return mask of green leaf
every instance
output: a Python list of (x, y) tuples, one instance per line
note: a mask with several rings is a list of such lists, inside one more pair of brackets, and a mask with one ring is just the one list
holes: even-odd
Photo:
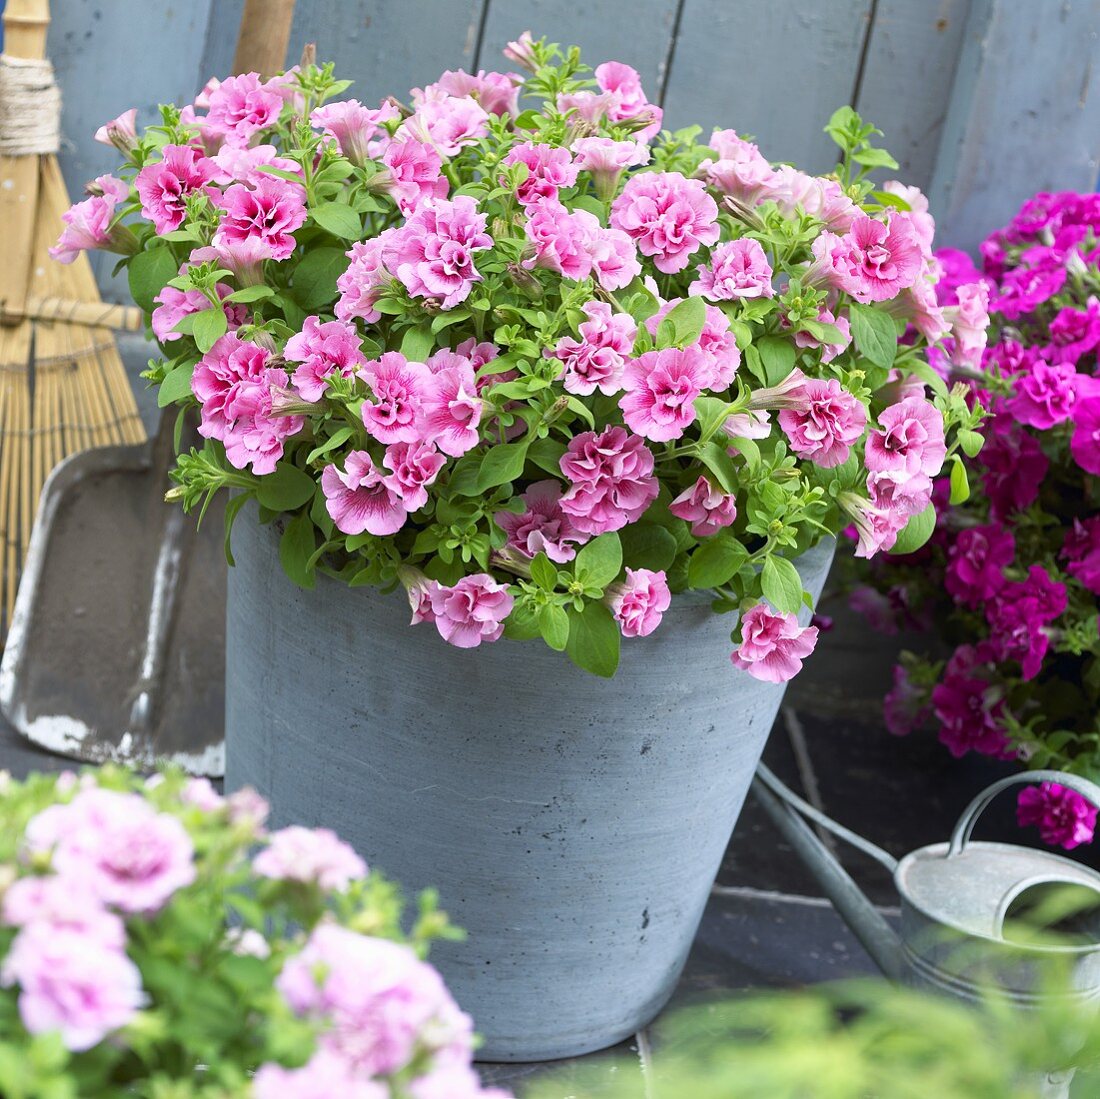
[(228, 331), (228, 324), (224, 309), (220, 306), (208, 308), (193, 315), (193, 333), (195, 341), (200, 351), (204, 354), (210, 351), (216, 341)]
[(950, 490), (949, 503), (954, 506), (964, 503), (970, 497), (970, 488), (966, 468), (960, 457), (956, 454), (952, 456), (953, 462), (950, 478)]
[(307, 464), (314, 462), (320, 457), (337, 448), (351, 438), (355, 431), (349, 426), (344, 426), (313, 449), (307, 456)]
[(336, 247), (325, 247), (309, 250), (295, 268), (292, 277), (292, 292), (295, 300), (306, 312), (314, 312), (333, 301), (337, 295), (337, 279), (343, 274), (350, 262), (343, 249)]
[(713, 435), (728, 417), (730, 405), (722, 399), (710, 396), (700, 396), (693, 402), (698, 418), (698, 427), (701, 438), (708, 438)]
[(302, 512), (294, 517), (287, 525), (280, 540), (279, 553), (281, 564), (288, 577), (298, 586), (307, 589), (313, 588), (315, 581), (315, 573), (309, 562), (316, 549), (313, 524), (307, 512)]
[(688, 585), (694, 589), (709, 589), (723, 585), (737, 573), (748, 557), (748, 551), (739, 541), (727, 532), (721, 532), (704, 540), (688, 560)]
[(556, 476), (561, 476), (560, 461), (566, 450), (565, 444), (555, 439), (549, 437), (538, 439), (531, 443), (527, 456), (529, 461), (540, 468)]
[(316, 488), (316, 482), (312, 476), (287, 461), (281, 461), (272, 473), (260, 477), (257, 486), (257, 499), (262, 506), (276, 512), (291, 511), (301, 506), (312, 497)]
[(852, 159), (857, 163), (868, 169), (885, 168), (896, 170), (899, 166), (896, 160), (885, 150), (877, 148), (869, 147), (854, 154)]
[(790, 338), (773, 335), (760, 338), (753, 344), (759, 355), (764, 371), (767, 386), (775, 386), (787, 378), (793, 369), (798, 353)]
[(923, 546), (929, 539), (934, 531), (936, 523), (936, 514), (934, 504), (929, 504), (925, 510), (911, 518), (902, 531), (898, 534), (896, 542), (889, 552), (894, 555), (903, 555), (912, 553)]
[(435, 340), (430, 326), (423, 325), (407, 329), (403, 336), (400, 350), (402, 355), (411, 362), (424, 363), (435, 347)]
[(682, 348), (697, 342), (702, 332), (706, 319), (705, 305), (702, 299), (696, 296), (689, 296), (672, 308), (662, 320), (660, 328), (665, 330), (669, 337), (670, 343), (663, 346), (673, 345)]
[(544, 552), (540, 552), (533, 559), (531, 565), (531, 577), (535, 583), (546, 591), (553, 591), (557, 585), (557, 569)]
[(164, 379), (159, 388), (157, 396), (158, 407), (163, 408), (176, 403), (192, 396), (191, 382), (195, 363), (182, 363), (171, 371)]
[(362, 225), (359, 215), (346, 204), (334, 202), (325, 202), (313, 207), (309, 212), (317, 224), (330, 233), (340, 238), (350, 241), (358, 241), (362, 234)]
[(725, 492), (730, 493), (735, 493), (738, 482), (737, 471), (732, 459), (728, 453), (725, 445), (721, 445), (712, 440), (699, 449), (699, 458), (713, 474)]
[(625, 526), (619, 533), (624, 564), (634, 568), (646, 568), (656, 571), (667, 571), (672, 565), (678, 550), (676, 538), (669, 530), (654, 523), (641, 522)]
[(967, 456), (972, 459), (976, 457), (981, 451), (985, 441), (984, 437), (978, 432), (973, 430), (960, 428), (958, 432), (958, 437), (959, 445)]
[(887, 369), (893, 365), (897, 352), (897, 328), (894, 319), (883, 311), (873, 306), (856, 303), (852, 303), (849, 310), (853, 339), (858, 351), (874, 365)]
[(543, 639), (549, 647), (557, 651), (564, 651), (568, 643), (570, 632), (570, 623), (568, 615), (562, 606), (555, 604), (545, 604), (539, 609), (537, 618), (539, 629)]
[(536, 607), (529, 598), (521, 598), (516, 601), (512, 610), (505, 622), (505, 636), (512, 640), (527, 640), (540, 636), (541, 631)]
[(270, 287), (265, 285), (253, 285), (245, 287), (233, 292), (224, 300), (228, 302), (241, 303), (250, 303), (255, 301), (272, 297), (275, 291)]
[(617, 578), (622, 566), (622, 548), (618, 532), (609, 532), (594, 539), (579, 550), (574, 563), (574, 574), (586, 587), (603, 589)]
[(489, 488), (516, 480), (522, 475), (528, 447), (527, 440), (513, 443), (500, 444), (491, 448), (482, 458), (476, 482), (477, 492), (483, 492)]
[(236, 566), (231, 550), (231, 534), (234, 523), (239, 513), (244, 506), (252, 497), (251, 493), (241, 492), (230, 498), (225, 507), (224, 516), (224, 553), (227, 564), (231, 567)]
[(761, 574), (761, 588), (764, 596), (775, 609), (782, 613), (797, 613), (802, 605), (803, 599), (803, 588), (801, 579), (794, 565), (788, 559), (776, 554), (770, 554), (765, 560)]
[(569, 631), (566, 652), (572, 662), (582, 669), (605, 678), (613, 677), (619, 663), (621, 636), (619, 628), (609, 609), (600, 602), (591, 601), (585, 604), (582, 612), (568, 611)]
[(171, 249), (163, 246), (155, 246), (149, 250), (136, 254), (129, 262), (127, 272), (131, 296), (137, 305), (146, 313), (150, 313), (158, 306), (154, 299), (178, 273), (179, 265), (173, 256)]

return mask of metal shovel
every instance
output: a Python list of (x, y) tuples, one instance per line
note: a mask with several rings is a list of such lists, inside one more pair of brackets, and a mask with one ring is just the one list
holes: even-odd
[[(224, 774), (224, 619), (226, 568), (221, 536), (224, 502), (216, 500), (201, 528), (164, 499), (175, 458), (172, 416), (164, 415), (154, 440), (141, 445), (103, 447), (73, 455), (56, 467), (44, 485), (0, 670), (0, 707), (13, 726), (31, 741), (49, 750), (87, 762), (122, 761), (145, 767), (170, 759), (195, 774), (218, 776)], [(186, 424), (184, 446), (198, 440), (193, 425)]]

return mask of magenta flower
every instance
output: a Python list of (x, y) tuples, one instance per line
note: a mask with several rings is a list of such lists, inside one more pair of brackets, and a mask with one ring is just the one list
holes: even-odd
[(782, 213), (789, 217), (797, 216), (800, 211), (822, 222), (828, 231), (848, 233), (861, 211), (845, 193), (837, 181), (810, 176), (788, 165), (780, 165), (767, 185), (764, 197), (774, 200)]
[(1015, 320), (1033, 311), (1060, 291), (1065, 283), (1067, 275), (1065, 266), (1052, 255), (1034, 256), (1035, 266), (1019, 266), (1007, 272), (1001, 282), (998, 295), (992, 302), (993, 308), (1008, 320)]
[(347, 321), (359, 318), (370, 324), (376, 323), (382, 316), (375, 306), (393, 281), (393, 277), (383, 264), (383, 254), (397, 230), (388, 228), (376, 237), (366, 241), (354, 243), (346, 254), (351, 261), (348, 267), (337, 279), (337, 288), (341, 294), (334, 307), (335, 316), (340, 320)]
[(213, 201), (217, 195), (217, 190), (209, 185), (222, 173), (217, 165), (193, 146), (165, 145), (161, 151), (163, 160), (144, 166), (136, 177), (135, 185), (141, 204), (141, 213), (153, 223), (157, 234), (164, 234), (178, 229), (186, 216), (186, 197), (204, 189)]
[(982, 424), (987, 440), (981, 452), (984, 486), (991, 503), (991, 514), (994, 519), (1001, 519), (1015, 512), (1026, 509), (1038, 496), (1039, 488), (1046, 476), (1050, 463), (1036, 439), (1005, 414), (999, 414)]
[(626, 140), (620, 141), (605, 137), (583, 137), (573, 141), (572, 148), (575, 155), (574, 166), (590, 174), (598, 197), (607, 202), (615, 195), (622, 173), (629, 167), (648, 163), (651, 155), (649, 148), (644, 142)]
[(1063, 362), (1050, 365), (1038, 360), (1029, 371), (1014, 378), (1015, 393), (1004, 406), (1023, 424), (1046, 430), (1070, 418), (1078, 399), (1078, 376), (1072, 362)]
[(648, 352), (631, 361), (624, 370), (623, 379), (625, 394), (619, 401), (627, 426), (637, 434), (654, 441), (667, 441), (679, 438), (696, 417), (694, 401), (701, 393), (710, 375), (710, 365), (698, 345), (684, 349), (672, 348)]
[(560, 462), (561, 471), (570, 484), (561, 501), (562, 512), (568, 515), (577, 529), (589, 535), (596, 535), (619, 529), (638, 520), (658, 495), (659, 485), (654, 473), (654, 458), (642, 439), (617, 426), (611, 426), (599, 434), (591, 431), (579, 434), (571, 440)]
[(385, 352), (378, 361), (367, 362), (360, 375), (370, 388), (371, 396), (361, 405), (361, 416), (369, 434), (384, 444), (419, 441), (423, 436), (424, 403), (432, 384), (430, 372), (424, 364), (408, 362), (399, 352)]
[(633, 569), (628, 567), (625, 571), (625, 580), (607, 587), (604, 598), (620, 628), (623, 637), (631, 638), (648, 636), (656, 630), (671, 602), (671, 596), (664, 571), (655, 571), (643, 568)]
[(304, 224), (307, 216), (303, 189), (297, 185), (276, 177), (262, 179), (253, 189), (241, 183), (232, 185), (213, 203), (224, 212), (214, 237), (215, 246), (228, 245), (253, 240), (263, 245), (271, 258), (280, 261), (290, 258), (295, 246), (294, 232)]
[(634, 243), (628, 235), (620, 230), (597, 228), (586, 246), (592, 261), (592, 273), (603, 290), (613, 292), (624, 288), (641, 275), (641, 266)]
[(807, 379), (802, 387), (807, 404), (805, 408), (779, 410), (778, 420), (795, 454), (823, 468), (832, 468), (846, 462), (851, 448), (862, 436), (867, 424), (866, 408), (859, 400), (845, 390), (836, 379), (823, 380)]
[(274, 1063), (261, 1064), (252, 1081), (251, 1093), (255, 1099), (335, 1099), (389, 1099), (391, 1092), (387, 1085), (367, 1078), (343, 1057), (326, 1050), (320, 1050), (301, 1068), (289, 1069)]
[(421, 90), (413, 89), (413, 104), (419, 106), (423, 101), (445, 95), (459, 97), (470, 96), (487, 112), (498, 115), (516, 115), (519, 91), (523, 79), (517, 75), (481, 70), (476, 75), (460, 70), (449, 70), (444, 72), (436, 82)]
[(343, 471), (335, 464), (325, 466), (321, 478), (321, 484), (326, 500), (327, 511), (338, 529), (347, 535), (357, 535), (366, 532), (378, 536), (394, 534), (405, 524), (407, 513), (402, 497), (387, 482), (385, 477), (374, 464), (369, 452), (356, 450), (347, 454)]
[[(182, 291), (166, 285), (154, 300), (158, 305), (151, 315), (150, 322), (155, 337), (161, 344), (181, 339), (183, 334), (174, 330), (184, 317), (210, 308), (210, 303), (205, 294), (197, 290)], [(223, 307), (230, 332), (234, 330), (247, 320), (248, 312), (245, 307), (226, 303)], [(228, 286), (219, 283), (216, 290), (222, 299), (232, 293)]]
[(1085, 398), (1078, 401), (1074, 415), (1074, 429), (1070, 444), (1070, 448), (1073, 459), (1082, 470), (1093, 475), (1100, 475), (1100, 392), (1096, 392), (1090, 387)]
[(1045, 627), (1063, 614), (1067, 605), (1067, 593), (1064, 585), (1050, 579), (1049, 574), (1040, 565), (1030, 567), (1026, 581), (1004, 584), (984, 609), (991, 628), (991, 643), (997, 660), (1014, 660), (1020, 663), (1022, 677), (1026, 682), (1038, 675), (1049, 646), (1050, 638)]
[(125, 156), (129, 156), (137, 144), (136, 123), (137, 108), (131, 108), (98, 128), (94, 135), (94, 140), (105, 145), (112, 145)]
[[(71, 264), (82, 251), (101, 249), (125, 254), (136, 252), (139, 246), (131, 231), (120, 225), (113, 225), (118, 204), (126, 199), (130, 189), (120, 181), (115, 180), (117, 187), (110, 186), (80, 202), (76, 203), (60, 216), (65, 226), (56, 244), (47, 250), (51, 258), (65, 264)], [(97, 183), (101, 184), (112, 177), (99, 177)]]
[(1100, 594), (1100, 516), (1093, 516), (1084, 520), (1075, 519), (1071, 528), (1066, 533), (1062, 556), (1069, 562), (1066, 566), (1066, 572), (1094, 594)]
[(677, 273), (688, 265), (691, 255), (702, 246), (714, 245), (720, 235), (717, 206), (701, 180), (689, 180), (679, 173), (641, 173), (630, 178), (611, 206), (610, 225), (634, 239), (642, 253), (653, 258), (655, 266), (664, 273)]
[(385, 478), (388, 487), (399, 494), (406, 510), (411, 513), (425, 506), (428, 499), (427, 487), (433, 483), (446, 462), (445, 457), (430, 443), (415, 441), (393, 443), (386, 448), (384, 464), (393, 472)]
[(574, 546), (587, 541), (588, 536), (576, 528), (570, 518), (561, 508), (561, 486), (557, 480), (544, 480), (531, 485), (522, 496), (526, 507), (522, 513), (499, 511), (494, 514), (494, 520), (507, 536), (507, 545), (526, 557), (532, 558), (542, 551), (552, 562), (561, 563), (574, 559), (576, 551)]
[(567, 337), (560, 340), (554, 349), (543, 351), (546, 357), (559, 359), (564, 365), (563, 386), (569, 392), (584, 395), (592, 394), (597, 388), (606, 395), (610, 396), (622, 391), (623, 373), (637, 336), (637, 326), (630, 314), (612, 313), (610, 305), (592, 300), (583, 307), (587, 320), (579, 325), (580, 341)]
[(815, 626), (800, 627), (796, 615), (776, 613), (762, 602), (756, 604), (743, 614), (741, 622), (741, 644), (730, 656), (735, 667), (762, 681), (774, 683), (786, 682), (801, 671), (803, 660), (814, 651), (819, 631)]
[(1000, 693), (985, 680), (966, 672), (952, 673), (949, 668), (948, 674), (934, 687), (931, 695), (933, 712), (940, 725), (939, 738), (954, 758), (961, 758), (971, 750), (996, 758), (1009, 759), (1014, 754), (1002, 724), (1004, 708)]
[(773, 272), (762, 247), (758, 241), (748, 238), (718, 244), (711, 253), (710, 264), (698, 266), (699, 278), (689, 289), (690, 294), (703, 296), (713, 301), (736, 300), (773, 297), (775, 292), (771, 283)]
[(886, 526), (894, 532), (900, 531), (911, 517), (925, 510), (931, 501), (933, 486), (931, 479), (922, 472), (913, 473), (896, 469), (869, 472), (866, 483), (871, 503), (876, 510), (887, 517)]
[(698, 538), (707, 537), (730, 525), (736, 520), (737, 512), (735, 497), (731, 494), (726, 494), (716, 487), (704, 476), (700, 475), (694, 485), (684, 490), (669, 505), (669, 513), (692, 524), (691, 533)]
[(523, 261), (524, 268), (540, 267), (555, 271), (569, 279), (580, 280), (588, 277), (592, 269), (591, 248), (601, 229), (598, 219), (586, 210), (570, 211), (553, 199), (540, 203), (529, 209), (525, 232), (534, 249), (534, 256)]
[(855, 218), (847, 235), (841, 239), (837, 255), (841, 288), (862, 303), (884, 301), (894, 298), (904, 289), (913, 285), (921, 275), (923, 264), (923, 248), (910, 216), (903, 213), (892, 213), (885, 223), (862, 215)]
[(479, 438), (478, 428), (484, 409), (484, 402), (477, 395), (477, 384), (472, 366), (466, 360), (456, 365), (444, 367), (433, 374), (427, 388), (423, 406), (424, 437), (429, 438), (445, 453), (453, 457), (459, 457), (478, 444)]
[(406, 136), (432, 144), (444, 157), (453, 158), (465, 147), (476, 143), (487, 134), (489, 115), (477, 101), (469, 96), (442, 95), (425, 100), (417, 106), (415, 113), (405, 121), (397, 132), (399, 136)]
[(1068, 306), (1061, 309), (1049, 325), (1050, 344), (1049, 352), (1055, 361), (1075, 363), (1085, 354), (1097, 348), (1100, 343), (1100, 301), (1091, 297), (1083, 311)]
[(244, 238), (239, 240), (229, 241), (222, 239), (218, 244), (194, 249), (190, 254), (188, 262), (193, 265), (211, 260), (234, 274), (239, 288), (260, 284), (264, 282), (262, 266), (263, 262), (270, 258), (270, 251), (261, 240), (254, 238)]
[(434, 198), (443, 199), (447, 197), (449, 185), (447, 179), (441, 175), (442, 161), (434, 146), (416, 141), (409, 140), (389, 142), (382, 158), (388, 171), (377, 173), (371, 180), (371, 186), (380, 186), (394, 198), (403, 214), (410, 215), (426, 199)]
[(1067, 787), (1052, 782), (1043, 782), (1037, 785), (1028, 786), (1019, 793), (1017, 805), (1017, 820), (1021, 827), (1038, 826), (1043, 842), (1069, 850), (1093, 841), (1098, 811), (1086, 798)]
[(367, 873), (367, 866), (354, 850), (329, 829), (292, 826), (272, 832), (268, 843), (252, 860), (252, 870), (262, 877), (315, 884), (325, 892), (346, 891), (351, 882), (364, 878)]
[(139, 970), (123, 952), (72, 929), (36, 922), (18, 933), (0, 969), (0, 985), (20, 987), (19, 1010), (22, 1022), (30, 1034), (58, 1032), (65, 1048), (75, 1053), (92, 1048), (115, 1030), (129, 1024), (145, 1002)]
[(717, 161), (710, 159), (702, 161), (699, 170), (709, 185), (746, 207), (751, 207), (769, 196), (777, 175), (756, 145), (740, 137), (731, 129), (715, 131), (709, 142), (710, 147), (716, 151), (719, 157)]
[(275, 125), (283, 108), (283, 98), (271, 85), (261, 82), (259, 74), (253, 72), (224, 79), (209, 93), (207, 115), (204, 121), (207, 129), (223, 136), (227, 145), (248, 146), (256, 134)]
[(1011, 531), (995, 524), (964, 529), (957, 535), (948, 552), (948, 562), (944, 577), (944, 586), (956, 603), (975, 608), (992, 598), (1005, 584), (1004, 568), (1011, 564), (1015, 556), (1015, 540)]
[(431, 604), (436, 627), (443, 639), (458, 648), (476, 648), (483, 641), (497, 641), (503, 633), (504, 621), (511, 612), (514, 601), (506, 585), (499, 584), (486, 574), (472, 574), (464, 577), (451, 587), (440, 585), (431, 593)]
[(376, 109), (367, 108), (356, 99), (328, 104), (314, 110), (309, 118), (312, 126), (322, 128), (325, 137), (335, 142), (341, 153), (356, 165), (361, 166), (371, 159), (370, 143), (379, 136), (389, 137), (383, 124), (400, 119), (400, 112), (393, 104), (386, 102)]
[(865, 459), (868, 469), (873, 471), (900, 470), (910, 473), (923, 473), (931, 477), (939, 473), (946, 455), (942, 414), (930, 403), (920, 398), (908, 398), (886, 408), (879, 416), (880, 428), (869, 435), (865, 447)]
[[(957, 287), (956, 296), (959, 304), (946, 311), (951, 320), (951, 331), (954, 342), (953, 362), (973, 370), (981, 370), (983, 356), (988, 340), (989, 314), (989, 288), (983, 281)], [(929, 332), (922, 329), (927, 338)], [(937, 335), (933, 334), (930, 338), (937, 339)]]
[(612, 122), (633, 122), (645, 124), (638, 136), (647, 142), (659, 132), (663, 114), (662, 109), (649, 101), (641, 85), (640, 76), (636, 70), (622, 62), (610, 61), (597, 66), (593, 74), (600, 89), (609, 98), (605, 116)]
[(25, 832), (28, 849), (35, 852), (50, 852), (53, 869), (62, 877), (83, 878), (102, 903), (126, 913), (150, 913), (158, 911), (176, 891), (192, 883), (195, 873), (192, 842), (178, 818), (156, 811), (141, 797), (93, 787), (79, 793), (70, 803), (50, 806), (29, 821)]
[(124, 924), (118, 915), (104, 908), (88, 876), (84, 874), (60, 876), (55, 874), (46, 876), (30, 876), (17, 879), (6, 889), (3, 899), (2, 917), (5, 924), (18, 927), (41, 924), (72, 931), (107, 948), (121, 952), (125, 951), (126, 935)]
[(573, 162), (568, 149), (542, 144), (523, 142), (512, 147), (502, 164), (507, 166), (522, 164), (528, 168), (528, 176), (518, 187), (517, 200), (526, 207), (547, 200), (557, 200), (559, 189), (575, 185), (579, 169)]
[(323, 1024), (319, 1049), (340, 1057), (364, 1077), (391, 1075), (408, 1066), (419, 1054), (433, 1051), (424, 1044), (429, 1034), (434, 1048), (451, 1048), (468, 1060), (472, 1044), (472, 1024), (458, 1009), (436, 971), (407, 946), (358, 934), (332, 923), (322, 922), (314, 929), (302, 951), (286, 961), (276, 985), (293, 1011)]
[(362, 353), (358, 334), (353, 326), (339, 321), (322, 322), (315, 315), (306, 318), (302, 331), (289, 338), (284, 349), (284, 356), (288, 361), (300, 364), (292, 376), (293, 384), (306, 402), (320, 401), (327, 387), (327, 379), (335, 373), (344, 378), (351, 377), (366, 361)]
[(468, 196), (458, 196), (454, 200), (426, 199), (388, 241), (382, 252), (383, 263), (405, 286), (411, 296), (439, 299), (442, 309), (451, 309), (466, 300), (474, 283), (482, 279), (474, 264), (474, 253), (492, 247), (492, 239), (485, 231), (486, 217), (478, 212), (476, 202)]
[(279, 156), (275, 146), (269, 144), (250, 147), (225, 146), (211, 158), (212, 162), (220, 170), (216, 182), (222, 185), (237, 181), (255, 187), (261, 180), (273, 178), (270, 174), (260, 170), (264, 165), (303, 176), (301, 166), (295, 161)]
[(898, 664), (893, 668), (893, 686), (884, 698), (883, 709), (884, 722), (889, 733), (895, 736), (907, 736), (928, 721), (932, 714), (932, 710), (928, 692), (913, 685), (904, 666)]

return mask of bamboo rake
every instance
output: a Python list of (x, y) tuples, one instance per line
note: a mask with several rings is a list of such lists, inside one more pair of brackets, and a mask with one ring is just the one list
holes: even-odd
[[(82, 253), (72, 265), (57, 264), (46, 254), (61, 230), (60, 215), (69, 207), (69, 200), (55, 155), (36, 153), (0, 157), (0, 236), (6, 251), (0, 270), (0, 639), (6, 634), (41, 488), (48, 474), (62, 458), (89, 447), (143, 442), (145, 434), (111, 328), (141, 328), (140, 312), (131, 308), (102, 303), (90, 264)], [(49, 0), (8, 0), (4, 13), (6, 56), (38, 60), (44, 57)]]

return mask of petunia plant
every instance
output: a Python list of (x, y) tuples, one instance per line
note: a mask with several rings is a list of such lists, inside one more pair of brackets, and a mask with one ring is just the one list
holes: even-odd
[(208, 781), (169, 771), (146, 780), (118, 767), (92, 773), (33, 776), (22, 784), (0, 774), (0, 1095), (33, 1099), (149, 1097), (153, 1099), (288, 1099), (295, 1096), (340, 1096), (352, 1099), (509, 1099), (500, 1089), (483, 1089), (472, 1067), (473, 1029), (424, 955), (431, 940), (456, 936), (430, 892), (423, 895), (408, 934), (403, 932), (400, 894), (330, 831), (293, 826), (269, 833), (263, 828), (268, 805), (250, 789), (221, 797)]
[[(939, 493), (940, 527), (930, 544), (914, 557), (876, 563), (852, 597), (875, 625), (894, 633), (907, 620), (933, 624), (953, 648), (946, 662), (905, 655), (886, 701), (886, 725), (899, 736), (930, 722), (956, 758), (972, 752), (1100, 778), (1100, 384), (1097, 378), (1097, 351), (1100, 346), (1100, 196), (1068, 192), (1037, 195), (1026, 202), (1010, 224), (983, 242), (981, 272), (967, 254), (946, 248), (936, 254), (943, 274), (936, 287), (942, 312), (954, 318), (951, 334), (931, 360), (947, 380), (963, 380), (994, 414), (982, 427), (987, 441), (978, 458), (975, 491), (966, 500)], [(1021, 823), (1038, 826), (1045, 841), (1070, 848), (1092, 839), (1098, 810), (1077, 794), (1057, 785), (1043, 784), (1020, 793)], [(994, 310), (987, 347), (985, 304)]]
[(846, 107), (827, 126), (843, 154), (835, 173), (822, 178), (767, 161), (756, 145), (731, 130), (667, 132), (631, 67), (610, 61), (589, 72), (577, 53), (522, 36), (505, 55), (526, 74), (450, 71), (403, 102), (335, 101), (346, 88), (327, 67), (305, 66), (263, 83), (254, 73), (209, 83), (193, 105), (161, 108), (161, 123), (138, 135), (130, 111), (101, 131), (127, 157), (118, 177), (101, 177), (68, 216), (57, 257), (91, 246), (122, 252), (134, 295), (163, 351), (147, 372), (162, 405), (198, 410), (205, 446), (180, 456), (173, 496), (190, 509), (229, 489), (228, 522), (251, 500), (280, 528), (282, 566), (306, 588), (321, 574), (351, 584), (407, 589), (415, 623), (431, 622), (454, 645), (538, 637), (597, 675), (614, 674), (622, 640), (650, 634), (678, 592), (713, 591), (716, 612), (736, 611), (734, 664), (762, 680), (787, 680), (814, 646), (817, 629), (797, 624), (805, 594), (794, 561), (817, 540), (855, 522), (862, 554), (918, 547), (932, 532), (931, 481), (980, 417), (927, 366), (924, 335), (899, 343), (906, 321), (923, 317), (931, 296), (931, 220), (920, 192), (893, 183), (876, 190), (868, 173), (897, 165), (871, 142), (877, 132)]

